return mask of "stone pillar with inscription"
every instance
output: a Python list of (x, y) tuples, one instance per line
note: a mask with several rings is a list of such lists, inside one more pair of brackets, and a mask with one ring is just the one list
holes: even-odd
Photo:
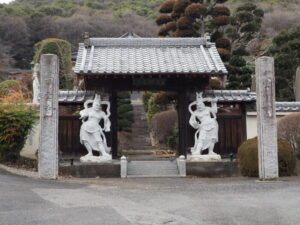
[(45, 54), (41, 56), (41, 65), (40, 76), (41, 82), (40, 105), (40, 137), (38, 157), (38, 167), (39, 177), (45, 179), (56, 179), (58, 175), (58, 109), (59, 75), (59, 67), (58, 56), (51, 54)]
[(257, 110), (257, 118), (258, 140), (258, 147), (259, 169), (259, 178), (262, 180), (273, 180), (278, 178), (278, 157), (277, 134), (276, 114), (275, 97), (275, 89), (274, 66), (274, 59), (271, 57), (261, 57), (256, 60), (256, 74)]

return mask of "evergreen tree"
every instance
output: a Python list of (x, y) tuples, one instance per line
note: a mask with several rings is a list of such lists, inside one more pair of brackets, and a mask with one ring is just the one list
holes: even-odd
[(245, 89), (251, 87), (251, 76), (254, 72), (254, 69), (252, 65), (248, 64), (244, 58), (250, 55), (246, 48), (249, 42), (258, 36), (259, 32), (261, 28), (262, 20), (264, 16), (264, 11), (256, 6), (255, 4), (248, 2), (239, 6), (236, 10), (231, 19), (231, 23), (227, 27), (225, 32), (227, 37), (231, 40), (231, 52), (232, 58), (231, 58), (227, 67), (229, 73), (228, 76), (228, 83), (227, 88), (232, 89)]
[(245, 89), (251, 86), (251, 75), (253, 74), (254, 70), (251, 66), (247, 64), (246, 60), (241, 56), (232, 56), (229, 62), (229, 66), (227, 66), (229, 72), (228, 81), (229, 82), (227, 86), (228, 89)]
[(118, 118), (118, 130), (121, 131), (131, 131), (132, 123), (134, 122), (133, 111), (133, 107), (131, 103), (130, 97), (130, 93), (128, 92), (120, 92), (117, 94)]
[(300, 65), (300, 26), (296, 27), (296, 28), (284, 31), (280, 33), (275, 37), (273, 38), (272, 45), (269, 50), (268, 55), (274, 56), (275, 62), (275, 67), (276, 89), (276, 99), (280, 101), (294, 101), (294, 96), (293, 85), (297, 67)]
[(230, 23), (230, 10), (226, 6), (220, 5), (228, 0), (166, 0), (161, 5), (159, 9), (161, 15), (156, 18), (157, 25), (161, 26), (158, 35), (162, 37), (196, 37), (203, 36), (207, 31), (211, 36), (211, 41), (215, 42), (219, 53), (224, 62), (228, 62), (231, 55), (231, 41), (225, 38), (224, 31), (225, 27)]
[(249, 2), (241, 5), (237, 8), (235, 12), (231, 18), (231, 24), (227, 27), (226, 32), (227, 37), (231, 39), (232, 45), (232, 53), (235, 55), (244, 56), (249, 55), (245, 48), (250, 41), (257, 36), (261, 28), (262, 20), (264, 16), (264, 11), (256, 6), (255, 4)]
[(54, 54), (58, 56), (59, 60), (59, 88), (64, 89), (72, 89), (73, 85), (73, 78), (71, 75), (72, 71), (71, 50), (71, 44), (67, 41), (61, 39), (51, 38), (50, 38), (37, 43), (35, 46), (35, 51), (34, 60), (35, 64), (40, 62), (40, 58), (42, 54)]

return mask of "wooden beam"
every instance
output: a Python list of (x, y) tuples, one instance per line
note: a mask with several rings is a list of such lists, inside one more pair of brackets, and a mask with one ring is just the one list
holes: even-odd
[(111, 139), (112, 157), (113, 159), (117, 159), (118, 153), (118, 127), (117, 104), (117, 94), (116, 90), (111, 90), (110, 100), (111, 106), (111, 119), (110, 117), (111, 123), (111, 136), (110, 141)]
[(183, 87), (178, 93), (178, 121), (179, 135), (178, 146), (178, 150), (177, 154), (180, 156), (181, 155), (187, 156), (188, 146), (188, 99), (187, 91), (185, 87)]

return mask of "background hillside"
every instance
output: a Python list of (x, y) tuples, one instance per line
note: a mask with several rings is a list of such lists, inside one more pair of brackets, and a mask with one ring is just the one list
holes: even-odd
[[(55, 37), (65, 39), (71, 42), (74, 51), (76, 51), (77, 43), (82, 40), (82, 35), (85, 31), (89, 32), (92, 36), (115, 37), (120, 36), (128, 31), (133, 31), (142, 36), (157, 36), (158, 27), (155, 23), (155, 18), (158, 14), (158, 8), (163, 0), (18, 0), (8, 5), (0, 4), (0, 69), (4, 67), (10, 67), (29, 68), (29, 64), (32, 59), (34, 49), (33, 48), (34, 44), (43, 39), (50, 37)], [(261, 37), (267, 39), (272, 37), (281, 30), (290, 28), (296, 26), (300, 20), (300, 0), (258, 0), (250, 2), (256, 2), (264, 9), (266, 13), (261, 32)], [(233, 11), (240, 4), (247, 1), (243, 0), (229, 0), (227, 4)]]

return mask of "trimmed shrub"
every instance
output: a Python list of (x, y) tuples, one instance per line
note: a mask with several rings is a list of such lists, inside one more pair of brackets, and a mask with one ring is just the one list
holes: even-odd
[(213, 90), (220, 90), (225, 88), (221, 85), (221, 81), (217, 79), (210, 79), (209, 82), (209, 87)]
[(34, 60), (35, 64), (40, 62), (40, 58), (42, 54), (56, 54), (59, 58), (59, 86), (61, 89), (68, 88), (66, 89), (71, 89), (73, 85), (73, 80), (71, 76), (72, 71), (71, 50), (71, 44), (67, 41), (60, 39), (53, 38), (49, 38), (37, 43), (35, 46), (35, 51)]
[(117, 100), (118, 110), (117, 115), (118, 113), (118, 130), (121, 131), (131, 131), (132, 123), (134, 122), (133, 107), (131, 103), (130, 97), (130, 93), (128, 92), (119, 92), (117, 95)]
[(226, 62), (229, 60), (230, 60), (231, 55), (230, 51), (227, 50), (222, 48), (219, 48), (217, 49), (219, 54), (220, 54), (221, 59)]
[(294, 113), (283, 117), (279, 119), (277, 126), (278, 130), (278, 136), (284, 138), (289, 141), (291, 145), (293, 145), (296, 151), (297, 157), (300, 158), (300, 113), (298, 112), (299, 113)]
[(256, 9), (258, 7), (254, 4), (250, 3), (246, 3), (242, 5), (237, 8), (237, 11), (251, 11)]
[(190, 1), (188, 0), (176, 0), (174, 5), (173, 10), (176, 13), (180, 13), (184, 12), (187, 7), (190, 3)]
[(174, 147), (177, 138), (176, 135), (176, 129), (178, 118), (177, 111), (173, 110), (170, 110), (166, 111), (160, 112), (154, 115), (150, 124), (151, 132), (152, 133), (156, 143), (162, 144), (172, 148), (172, 146)]
[(193, 37), (197, 35), (195, 32), (196, 31), (185, 29), (183, 30), (178, 30), (171, 35), (173, 37)]
[(193, 21), (188, 17), (180, 17), (182, 18), (178, 19), (177, 23), (177, 27), (181, 30), (189, 29), (192, 28), (193, 24)]
[(169, 104), (177, 98), (177, 93), (173, 92), (166, 92), (163, 91), (153, 94), (153, 100), (155, 104), (161, 105), (165, 105)]
[(216, 16), (218, 17), (214, 17), (212, 20), (212, 23), (216, 26), (224, 26), (230, 23), (230, 17), (228, 16)]
[(11, 90), (14, 91), (19, 91), (21, 88), (20, 82), (15, 80), (7, 80), (0, 83), (0, 98), (5, 96), (8, 95)]
[(156, 19), (156, 21), (157, 25), (160, 25), (165, 24), (172, 21), (172, 19), (169, 15), (161, 14), (163, 15), (159, 15)]
[(230, 60), (230, 64), (233, 66), (241, 67), (246, 65), (246, 61), (243, 57), (237, 56), (233, 56)]
[(168, 31), (166, 26), (162, 26), (159, 30), (158, 35), (164, 37), (168, 35), (169, 33), (169, 31)]
[(165, 29), (169, 32), (170, 31), (176, 31), (177, 27), (177, 25), (175, 21), (171, 21), (173, 22), (169, 22), (165, 25)]
[(221, 38), (217, 40), (216, 39), (216, 44), (217, 48), (221, 48), (225, 49), (230, 50), (231, 46), (231, 43), (229, 39), (225, 38)]
[(194, 3), (190, 5), (185, 9), (185, 15), (192, 18), (200, 18), (202, 14), (203, 15), (206, 15), (207, 13), (207, 8), (204, 4)]
[(36, 111), (29, 107), (23, 105), (19, 105), (11, 104), (12, 105), (5, 104), (1, 104), (0, 107), (0, 162), (5, 162), (16, 163), (20, 158), (20, 152), (24, 146), (27, 137), (34, 124), (38, 117)]
[(145, 91), (143, 92), (142, 93), (142, 99), (145, 111), (146, 112), (148, 112), (148, 104), (149, 100), (153, 94), (153, 93), (149, 91)]
[(148, 102), (148, 109), (147, 113), (148, 121), (150, 122), (155, 114), (161, 111), (161, 107), (157, 104), (154, 103), (154, 99), (153, 96), (151, 96)]
[[(258, 177), (258, 150), (257, 137), (246, 141), (239, 147), (238, 152), (238, 158), (241, 172), (243, 176)], [(295, 150), (289, 143), (288, 141), (282, 138), (278, 138), (278, 152), (279, 174), (281, 176), (291, 176), (294, 172), (296, 164)]]
[(225, 6), (217, 6), (213, 8), (211, 12), (211, 15), (214, 16), (222, 15), (226, 16), (230, 16), (231, 13), (229, 8)]
[(176, 0), (168, 0), (164, 2), (160, 5), (159, 12), (162, 13), (170, 13), (172, 12), (175, 1)]

